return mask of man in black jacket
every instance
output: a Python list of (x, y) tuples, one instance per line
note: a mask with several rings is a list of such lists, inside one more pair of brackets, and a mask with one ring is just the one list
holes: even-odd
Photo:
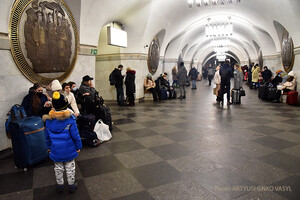
[(230, 63), (227, 59), (220, 69), (221, 83), (221, 90), (220, 88), (221, 96), (221, 103), (223, 106), (224, 102), (224, 94), (227, 93), (227, 103), (228, 105), (233, 104), (230, 101), (230, 80), (233, 76), (233, 70), (231, 66), (230, 67)]
[(94, 87), (92, 82), (93, 78), (88, 75), (87, 75), (82, 78), (82, 82), (79, 88), (79, 92), (83, 99), (82, 100), (84, 101), (84, 105), (81, 105), (84, 107), (84, 111), (82, 112), (86, 112), (88, 114), (94, 113), (96, 105), (95, 104), (95, 97), (97, 92), (96, 91)]
[(117, 101), (119, 106), (123, 106), (124, 104), (124, 98), (123, 81), (124, 77), (121, 73), (121, 72), (123, 69), (123, 65), (119, 65), (117, 69), (116, 67), (113, 72), (114, 77), (116, 82), (115, 84), (117, 95)]

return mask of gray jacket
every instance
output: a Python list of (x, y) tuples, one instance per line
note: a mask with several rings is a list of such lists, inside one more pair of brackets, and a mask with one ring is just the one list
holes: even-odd
[(186, 66), (181, 66), (178, 70), (178, 75), (177, 73), (178, 80), (178, 84), (181, 85), (186, 85), (187, 75), (187, 71), (185, 67)]
[(233, 75), (234, 73), (234, 88), (232, 89), (240, 89), (242, 87), (243, 81), (243, 76), (242, 72), (238, 71), (239, 70), (234, 70)]

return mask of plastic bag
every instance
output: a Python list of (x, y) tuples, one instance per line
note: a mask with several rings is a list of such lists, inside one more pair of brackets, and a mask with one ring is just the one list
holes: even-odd
[(101, 143), (105, 141), (107, 141), (111, 139), (112, 137), (111, 133), (109, 129), (109, 126), (104, 123), (103, 122), (102, 120), (98, 120), (96, 124), (95, 123), (94, 131), (97, 135), (97, 136)]

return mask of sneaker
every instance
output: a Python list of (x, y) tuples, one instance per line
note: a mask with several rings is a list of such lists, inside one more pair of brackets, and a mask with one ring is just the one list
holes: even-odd
[(62, 193), (64, 192), (64, 185), (57, 184), (56, 187), (57, 192)]
[(182, 98), (186, 98), (185, 94)]
[(233, 103), (229, 101), (228, 100), (227, 105), (231, 105)]
[(69, 193), (74, 193), (78, 187), (77, 182), (73, 182), (75, 183), (73, 185), (69, 185)]

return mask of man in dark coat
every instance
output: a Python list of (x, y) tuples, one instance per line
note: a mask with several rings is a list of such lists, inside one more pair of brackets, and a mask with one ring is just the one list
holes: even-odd
[(196, 82), (198, 74), (198, 71), (195, 67), (194, 65), (190, 70), (188, 75), (191, 79), (192, 81), (192, 88), (190, 89), (197, 89)]
[(126, 105), (130, 106), (134, 106), (135, 104), (135, 100), (134, 95), (136, 90), (135, 83), (135, 77), (136, 71), (135, 71), (128, 67), (126, 71), (125, 86), (126, 84), (126, 95), (128, 99), (128, 104)]
[(265, 66), (263, 71), (262, 74), (263, 79), (264, 83), (269, 82), (270, 81), (272, 76), (272, 72), (266, 67), (268, 66)]
[(82, 82), (79, 88), (79, 92), (82, 97), (83, 102), (81, 102), (85, 105), (82, 105), (83, 109), (83, 112), (85, 112), (88, 114), (94, 113), (96, 105), (95, 102), (96, 93), (97, 93), (94, 87), (92, 82), (90, 82), (94, 79), (88, 75), (87, 75), (82, 78)]
[(230, 61), (226, 60), (220, 69), (221, 83), (221, 91), (220, 89), (221, 95), (221, 103), (223, 106), (224, 102), (224, 94), (227, 93), (227, 103), (228, 105), (231, 104), (230, 99), (230, 80), (233, 76), (233, 70), (231, 66), (230, 67), (229, 62)]
[(185, 88), (187, 80), (187, 71), (185, 67), (183, 62), (180, 62), (180, 66), (179, 67), (177, 76), (178, 78), (178, 83), (180, 87), (180, 97), (178, 98), (186, 98), (186, 92)]
[(121, 72), (123, 69), (123, 65), (119, 65), (117, 69), (116, 67), (113, 72), (114, 73), (114, 77), (116, 81), (115, 85), (117, 94), (117, 101), (119, 106), (123, 106), (124, 104), (124, 98), (123, 81), (124, 77), (121, 73)]

